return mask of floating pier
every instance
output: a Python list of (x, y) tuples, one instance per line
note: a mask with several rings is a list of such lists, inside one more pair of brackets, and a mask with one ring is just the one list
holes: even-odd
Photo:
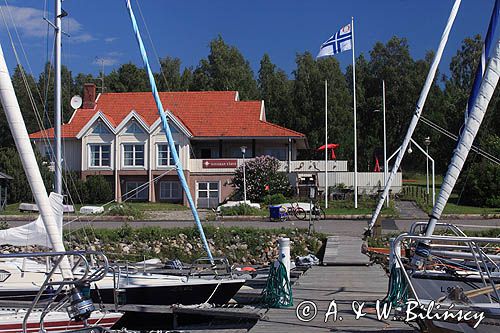
[[(294, 306), (289, 308), (270, 309), (263, 313), (262, 317), (250, 331), (252, 333), (283, 332), (289, 333), (300, 332), (377, 332), (381, 331), (398, 332), (415, 332), (413, 328), (402, 322), (389, 320), (378, 320), (369, 307), (377, 300), (382, 300), (386, 295), (388, 283), (388, 278), (383, 269), (375, 265), (370, 267), (368, 257), (360, 253), (362, 242), (361, 238), (347, 237), (328, 237), (324, 259), (322, 266), (314, 266), (304, 273), (292, 287)], [(351, 305), (355, 300), (360, 303), (365, 302), (365, 309), (366, 315), (357, 320)], [(325, 323), (325, 316), (333, 300), (337, 307), (337, 320), (333, 322), (333, 316), (329, 316)], [(306, 315), (313, 314), (317, 313), (312, 319)], [(315, 311), (312, 304), (302, 302), (313, 302), (316, 309)], [(298, 319), (297, 312), (302, 319)], [(309, 305), (309, 309), (304, 308)]]

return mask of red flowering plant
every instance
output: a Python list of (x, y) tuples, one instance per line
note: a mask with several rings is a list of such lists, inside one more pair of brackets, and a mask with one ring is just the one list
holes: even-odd
[[(291, 185), (285, 172), (280, 171), (281, 164), (279, 160), (271, 156), (259, 156), (254, 159), (245, 161), (245, 169), (247, 196), (247, 200), (258, 202), (262, 202), (263, 198), (268, 195), (281, 194), (288, 196), (291, 194)], [(239, 198), (243, 198), (243, 164), (236, 171), (235, 175), (232, 181), (236, 188), (236, 196)]]

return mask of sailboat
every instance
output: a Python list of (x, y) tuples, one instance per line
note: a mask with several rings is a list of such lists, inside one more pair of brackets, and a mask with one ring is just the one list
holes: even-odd
[[(216, 275), (211, 278), (207, 278), (191, 276), (172, 276), (155, 274), (130, 273), (117, 266), (101, 280), (91, 284), (90, 291), (93, 300), (100, 303), (116, 304), (119, 297), (122, 304), (157, 305), (183, 304), (188, 305), (206, 303), (225, 304), (232, 298), (246, 281), (242, 279), (228, 278)], [(11, 299), (31, 301), (39, 286), (45, 278), (45, 268), (43, 264), (32, 262), (26, 268), (26, 260), (22, 263), (16, 262), (0, 262), (0, 268), (9, 272), (12, 276), (0, 290), (0, 299)], [(62, 193), (62, 180), (60, 122), (60, 40), (61, 0), (56, 0), (56, 57), (55, 112), (56, 116), (55, 123), (56, 142), (55, 153), (56, 192)], [(41, 218), (30, 224), (0, 232), (0, 243), (23, 246), (28, 244), (47, 245), (47, 237), (49, 230), (45, 226)], [(165, 114), (161, 108), (159, 112), (173, 157), (180, 180), (185, 187), (184, 191), (189, 199), (191, 196), (185, 180), (182, 168)], [(216, 258), (213, 258), (209, 248), (195, 207), (191, 197), (190, 205), (211, 265), (215, 266)], [(57, 240), (58, 244), (62, 244), (62, 234), (58, 233), (51, 236)], [(156, 93), (156, 85), (151, 88)]]
[[(495, 46), (488, 64), (479, 64), (468, 107), (467, 117), (456, 148), (452, 157), (437, 200), (433, 208), (429, 222), (415, 222), (408, 233), (401, 234), (391, 243), (390, 276), (390, 286), (386, 301), (398, 307), (401, 314), (409, 310), (408, 299), (416, 304), (414, 312), (421, 315), (419, 322), (420, 326), (431, 332), (493, 332), (500, 324), (500, 256), (495, 254), (500, 238), (476, 237), (469, 237), (459, 228), (452, 224), (438, 222), (440, 218), (465, 162), (499, 80), (500, 74), (500, 40), (492, 43), (494, 33), (500, 10), (500, 1), (496, 0), (486, 39), (483, 59), (487, 59), (489, 47)], [(401, 258), (401, 249), (404, 246), (412, 251), (407, 265)], [(451, 235), (434, 235), (435, 228), (445, 228)], [(379, 207), (378, 207), (371, 222), (374, 221)], [(407, 136), (411, 137), (411, 126)], [(386, 198), (381, 198), (379, 204)], [(391, 186), (388, 182), (386, 189)], [(419, 114), (415, 114), (418, 121)], [(401, 156), (406, 149), (402, 149)]]
[[(56, 259), (54, 265), (38, 287), (33, 302), (24, 310), (0, 310), (0, 332), (26, 332), (36, 330), (43, 330), (45, 325), (55, 331), (67, 331), (71, 328), (80, 328), (84, 331), (91, 330), (98, 331), (104, 329), (97, 324), (102, 320), (109, 328), (120, 319), (123, 314), (117, 313), (111, 315), (106, 312), (95, 311), (94, 305), (84, 294), (85, 284), (99, 280), (107, 270), (107, 258), (105, 267), (100, 271), (88, 274), (88, 269), (85, 274), (79, 277), (75, 277), (62, 241), (62, 195), (55, 193), (48, 196), (35, 156), (12, 84), (5, 60), (2, 47), (0, 45), (0, 99), (17, 149), (33, 195), (40, 211), (40, 218), (34, 222), (44, 226), (45, 234), (44, 238), (55, 252), (43, 253), (31, 253), (1, 254), (0, 259), (39, 257)], [(41, 311), (34, 311), (43, 292), (50, 289), (54, 291), (54, 296), (46, 302)], [(0, 290), (4, 287), (11, 276), (9, 271), (1, 271)], [(61, 276), (60, 281), (52, 281), (52, 276), (58, 268)], [(74, 255), (83, 256), (81, 252), (73, 252)]]

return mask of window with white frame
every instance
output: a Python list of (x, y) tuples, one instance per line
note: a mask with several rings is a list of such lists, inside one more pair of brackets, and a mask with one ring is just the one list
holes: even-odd
[(93, 129), (92, 132), (92, 134), (109, 134), (110, 132), (106, 125), (101, 121), (99, 121)]
[[(171, 154), (170, 148), (168, 144), (167, 143), (157, 144), (157, 165), (160, 166), (171, 166), (175, 165), (174, 159), (173, 158), (173, 154)], [(177, 152), (178, 154), (179, 152), (179, 145), (175, 143), (175, 148)]]
[(129, 125), (125, 132), (127, 134), (140, 134), (144, 133), (143, 129), (135, 122), (134, 122)]
[(92, 167), (111, 167), (111, 145), (107, 144), (90, 144), (89, 147), (90, 156), (89, 161), (89, 165)]
[(123, 144), (123, 165), (126, 166), (144, 166), (144, 144)]
[(163, 181), (161, 182), (160, 183), (160, 200), (180, 199), (182, 196), (181, 186), (179, 181)]
[(126, 182), (125, 191), (126, 191), (124, 196), (128, 201), (128, 199), (135, 200), (144, 200), (148, 199), (148, 187), (147, 183), (135, 181), (128, 181)]

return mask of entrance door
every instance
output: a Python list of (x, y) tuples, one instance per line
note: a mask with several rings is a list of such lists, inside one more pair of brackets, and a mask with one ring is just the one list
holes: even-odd
[(219, 203), (219, 182), (198, 182), (198, 196), (197, 208), (216, 208)]

